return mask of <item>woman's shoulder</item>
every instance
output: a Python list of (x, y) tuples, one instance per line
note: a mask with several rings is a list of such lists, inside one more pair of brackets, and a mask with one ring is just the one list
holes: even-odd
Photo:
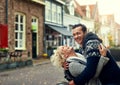
[(71, 56), (66, 59), (81, 59), (79, 60), (84, 59), (86, 58), (82, 55), (83, 54), (78, 53), (76, 53), (76, 56)]
[(80, 62), (85, 63), (86, 63), (86, 60), (84, 56), (78, 53), (75, 54), (78, 56), (70, 56), (69, 59), (68, 57), (66, 61), (69, 62), (77, 62), (82, 63)]

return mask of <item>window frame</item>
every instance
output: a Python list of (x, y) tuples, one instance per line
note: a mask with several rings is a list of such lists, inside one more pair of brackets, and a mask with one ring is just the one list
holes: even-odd
[(25, 31), (26, 27), (25, 28), (26, 24), (25, 21), (27, 20), (25, 19), (26, 17), (23, 13), (17, 12), (15, 14), (15, 23), (14, 21), (15, 29), (14, 31), (15, 35), (15, 39), (14, 37), (15, 41), (15, 50), (25, 50), (26, 49), (25, 46), (26, 38), (25, 34), (26, 30)]
[(47, 21), (51, 21), (51, 15), (52, 17), (51, 10), (51, 5), (50, 1), (46, 1), (45, 12), (45, 20)]

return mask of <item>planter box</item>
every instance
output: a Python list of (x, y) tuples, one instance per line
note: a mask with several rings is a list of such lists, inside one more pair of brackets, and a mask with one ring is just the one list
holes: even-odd
[(0, 71), (6, 70), (8, 66), (8, 64), (7, 63), (3, 63), (1, 64), (0, 65)]
[(13, 63), (9, 63), (8, 66), (9, 69), (12, 69), (17, 67), (17, 62), (11, 62)]
[(17, 66), (20, 67), (24, 67), (25, 65), (25, 61), (19, 61)]
[(33, 65), (33, 61), (30, 59), (31, 60), (27, 60), (26, 63), (27, 66)]

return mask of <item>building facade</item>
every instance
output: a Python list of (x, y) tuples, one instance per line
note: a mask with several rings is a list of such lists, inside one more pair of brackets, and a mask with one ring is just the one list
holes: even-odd
[(42, 55), (43, 53), (43, 41), (44, 23), (44, 8), (45, 6), (44, 1), (40, 0), (1, 0), (0, 3), (0, 24), (6, 24), (8, 27), (8, 48), (9, 52), (19, 51), (22, 52), (22, 57), (28, 57), (36, 58)]
[(53, 49), (61, 45), (65, 45), (69, 44), (67, 42), (67, 38), (71, 36), (71, 34), (63, 24), (63, 7), (65, 4), (63, 1), (59, 0), (45, 0), (46, 5), (45, 8), (45, 39), (44, 37), (45, 41), (45, 45), (46, 51), (50, 57), (51, 54), (53, 54), (48, 52), (50, 50), (48, 49)]

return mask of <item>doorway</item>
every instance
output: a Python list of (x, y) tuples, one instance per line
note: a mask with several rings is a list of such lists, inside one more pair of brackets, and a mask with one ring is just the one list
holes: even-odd
[(37, 33), (33, 32), (32, 35), (32, 58), (37, 58), (37, 35), (36, 37)]

